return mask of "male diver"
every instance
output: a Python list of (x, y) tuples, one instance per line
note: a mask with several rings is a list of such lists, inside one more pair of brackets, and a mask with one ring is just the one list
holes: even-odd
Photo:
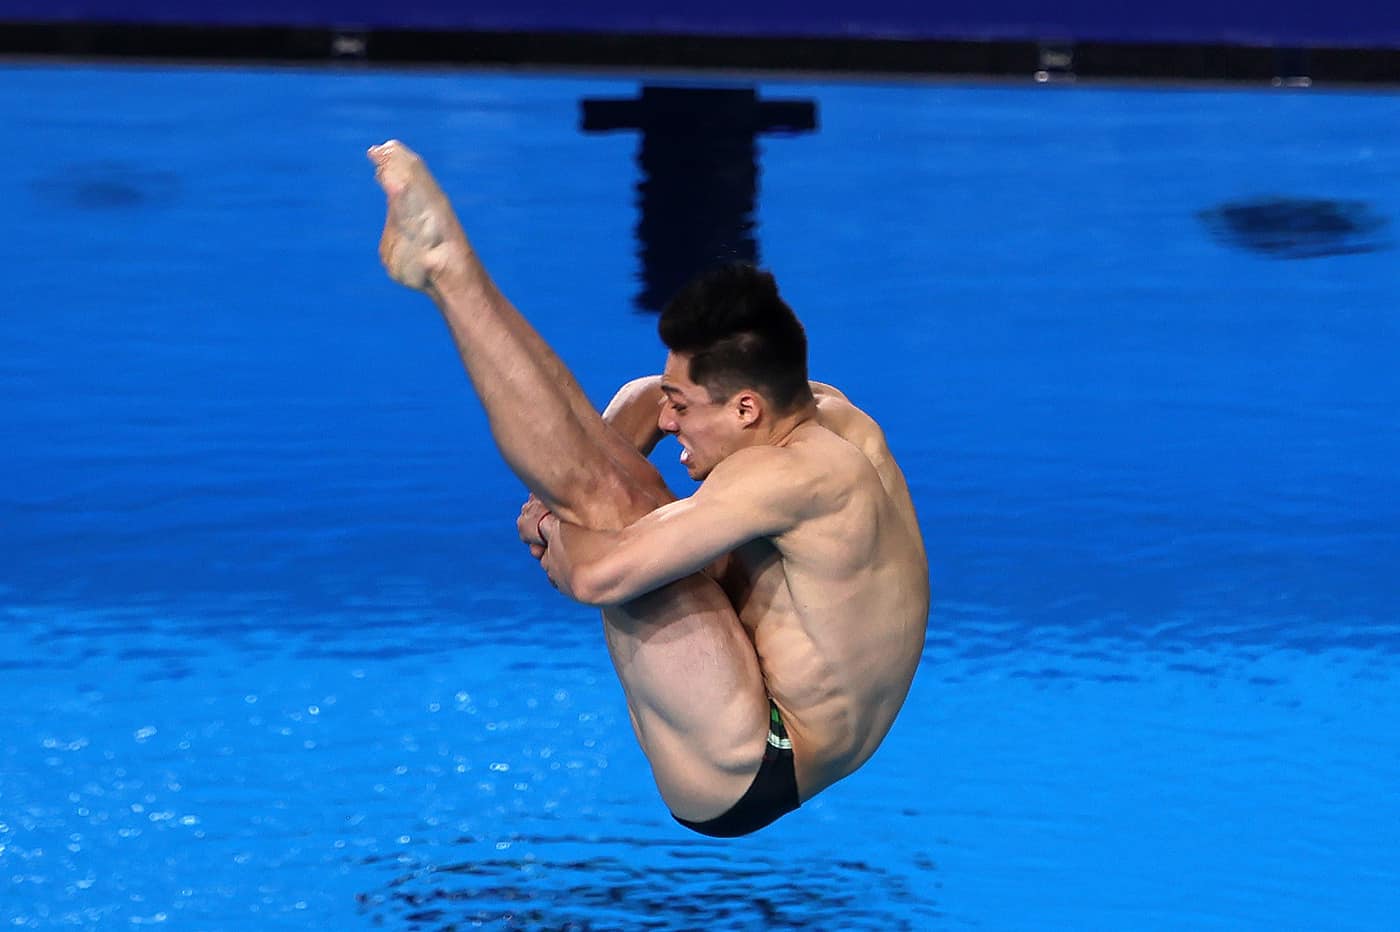
[[(531, 492), (517, 528), (561, 593), (602, 609), (607, 644), (641, 745), (663, 799), (678, 822), (702, 834), (728, 838), (757, 831), (861, 766), (881, 743), (905, 699), (923, 647), (930, 598), (927, 561), (909, 490), (877, 424), (835, 389), (807, 381), (806, 333), (766, 272), (730, 265), (690, 284), (662, 311), (658, 330), (669, 351), (662, 375), (629, 382), (600, 416), (556, 354), (495, 286), (466, 237), (450, 204), (419, 156), (393, 140), (368, 150), (388, 205), (379, 254), (392, 279), (429, 295), (444, 316), (504, 460)], [(677, 499), (645, 457), (663, 433), (678, 438), (681, 464), (700, 485), (692, 496)]]

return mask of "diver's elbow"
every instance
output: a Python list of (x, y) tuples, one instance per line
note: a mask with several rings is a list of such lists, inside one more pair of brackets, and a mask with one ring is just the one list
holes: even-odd
[(577, 569), (571, 587), (573, 598), (581, 603), (595, 607), (604, 608), (620, 604), (627, 600), (617, 583), (615, 576), (608, 572), (607, 568), (599, 564), (594, 564)]

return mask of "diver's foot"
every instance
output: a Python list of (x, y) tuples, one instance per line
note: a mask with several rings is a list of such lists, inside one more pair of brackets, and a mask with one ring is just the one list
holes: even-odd
[(388, 203), (386, 220), (380, 244), (380, 258), (392, 279), (417, 290), (426, 290), (456, 256), (464, 255), (469, 247), (450, 203), (419, 156), (398, 140), (390, 140), (368, 150), (367, 156), (376, 165), (376, 179), (387, 195)]

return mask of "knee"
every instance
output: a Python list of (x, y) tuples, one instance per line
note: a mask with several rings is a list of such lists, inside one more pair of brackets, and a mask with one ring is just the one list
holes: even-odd
[(654, 481), (641, 481), (644, 477), (633, 478), (616, 472), (580, 476), (570, 487), (571, 493), (567, 502), (560, 502), (554, 510), (565, 521), (600, 530), (616, 530), (631, 524), (652, 511), (674, 499), (659, 475), (653, 469)]

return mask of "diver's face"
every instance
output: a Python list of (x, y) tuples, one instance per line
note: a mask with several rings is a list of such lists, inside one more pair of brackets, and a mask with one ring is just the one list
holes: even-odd
[(716, 465), (738, 448), (743, 423), (725, 400), (713, 400), (706, 389), (689, 379), (690, 355), (672, 352), (668, 356), (662, 378), (662, 396), (657, 426), (664, 432), (675, 436), (682, 448), (680, 461), (692, 479), (700, 481), (706, 478)]

